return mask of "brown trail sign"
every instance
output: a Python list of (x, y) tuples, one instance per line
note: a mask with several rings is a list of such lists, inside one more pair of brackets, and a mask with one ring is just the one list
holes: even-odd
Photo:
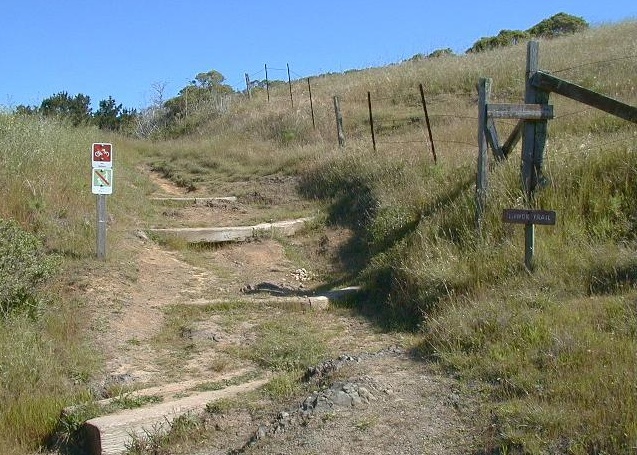
[(503, 212), (503, 222), (511, 223), (524, 224), (556, 225), (556, 211), (540, 210), (518, 209), (505, 209)]

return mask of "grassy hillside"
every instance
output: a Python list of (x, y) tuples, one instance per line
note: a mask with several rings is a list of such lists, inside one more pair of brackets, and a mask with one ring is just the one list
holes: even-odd
[[(635, 125), (557, 96), (550, 97), (557, 116), (550, 123), (545, 168), (550, 183), (536, 195), (535, 207), (557, 211), (557, 225), (536, 228), (536, 270), (531, 274), (523, 267), (523, 229), (500, 222), (503, 208), (522, 207), (519, 148), (507, 162), (492, 168), (484, 235), (478, 236), (473, 225), (477, 116), (476, 83), (480, 77), (493, 77), (493, 101), (522, 102), (526, 45), (489, 52), (406, 62), (387, 67), (310, 78), (316, 127), (312, 126), (307, 81), (294, 84), (295, 106), (291, 108), (287, 86), (273, 88), (268, 103), (265, 92), (255, 92), (251, 100), (236, 95), (214, 121), (196, 113), (181, 120), (188, 136), (166, 141), (144, 141), (118, 137), (104, 138), (92, 129), (70, 129), (48, 121), (0, 115), (0, 218), (11, 219), (39, 238), (25, 256), (54, 252), (62, 284), (71, 281), (76, 267), (104, 267), (92, 260), (94, 201), (87, 188), (89, 143), (109, 139), (118, 145), (117, 190), (112, 199), (113, 239), (149, 222), (155, 215), (138, 196), (149, 191), (149, 184), (138, 176), (138, 166), (149, 165), (185, 187), (216, 193), (227, 183), (281, 174), (298, 175), (300, 193), (325, 208), (327, 223), (353, 228), (356, 236), (343, 253), (356, 256), (348, 276), (337, 279), (362, 284), (368, 292), (357, 307), (387, 329), (418, 332), (417, 353), (480, 392), (492, 421), (485, 423), (484, 453), (633, 453), (637, 444), (637, 304), (637, 243), (637, 158)], [(71, 316), (82, 304), (65, 300), (62, 285), (45, 294), (38, 292), (50, 269), (35, 275), (3, 310), (0, 337), (0, 396), (7, 405), (0, 409), (0, 452), (12, 454), (35, 448), (54, 427), (58, 409), (74, 395), (84, 393), (91, 368), (78, 325)], [(627, 22), (540, 44), (540, 68), (633, 105), (637, 104), (637, 22)], [(435, 165), (423, 126), (418, 84), (424, 85), (438, 158)], [(347, 143), (343, 149), (337, 146), (332, 96), (339, 96)], [(368, 91), (372, 100), (378, 150), (373, 152), (369, 130)], [(505, 139), (515, 123), (498, 122), (501, 137)]]

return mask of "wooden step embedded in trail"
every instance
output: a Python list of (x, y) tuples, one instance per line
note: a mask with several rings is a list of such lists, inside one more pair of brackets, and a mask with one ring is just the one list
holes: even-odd
[(260, 379), (238, 385), (230, 386), (220, 390), (208, 391), (140, 408), (125, 410), (117, 413), (88, 420), (85, 424), (86, 436), (86, 447), (90, 455), (119, 455), (126, 452), (135, 438), (144, 438), (149, 436), (168, 432), (173, 422), (179, 417), (190, 414), (196, 415), (204, 412), (208, 404), (220, 399), (234, 397), (240, 394), (255, 390), (266, 383), (268, 379)]
[(237, 197), (233, 196), (229, 196), (225, 197), (153, 197), (149, 199), (153, 201), (168, 202), (183, 202), (197, 204), (204, 204), (212, 202), (229, 202), (233, 203), (237, 202)]
[(178, 237), (190, 243), (217, 243), (239, 241), (245, 241), (260, 235), (273, 235), (292, 236), (305, 227), (306, 223), (312, 220), (312, 218), (299, 218), (299, 219), (268, 223), (264, 223), (251, 226), (225, 227), (176, 228), (157, 228), (149, 229), (148, 232), (159, 235), (165, 235)]

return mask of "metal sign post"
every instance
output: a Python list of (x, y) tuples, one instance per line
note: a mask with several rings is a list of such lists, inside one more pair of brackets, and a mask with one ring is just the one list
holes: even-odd
[(97, 197), (97, 259), (104, 260), (106, 256), (106, 232), (107, 218), (106, 199), (106, 195), (100, 193)]
[(106, 257), (106, 235), (107, 219), (106, 196), (112, 194), (113, 188), (113, 171), (112, 167), (113, 149), (112, 144), (108, 143), (92, 143), (92, 193), (97, 195), (97, 258), (104, 261)]

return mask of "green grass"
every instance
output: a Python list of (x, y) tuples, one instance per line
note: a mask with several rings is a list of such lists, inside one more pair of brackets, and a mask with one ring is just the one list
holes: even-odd
[(75, 319), (82, 312), (77, 307), (77, 302), (62, 303), (48, 302), (46, 306), (42, 306), (38, 317), (21, 314), (14, 314), (0, 320), (0, 395), (3, 405), (0, 411), (0, 450), (4, 453), (19, 453), (23, 450), (33, 450), (45, 442), (54, 431), (62, 408), (88, 395), (87, 382), (94, 372), (96, 363), (81, 334), (80, 321)]

